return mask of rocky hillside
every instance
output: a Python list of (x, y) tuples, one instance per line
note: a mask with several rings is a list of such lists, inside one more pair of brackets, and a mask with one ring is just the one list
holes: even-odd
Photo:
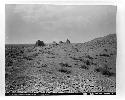
[[(6, 76), (5, 74), (6, 80), (6, 93), (12, 92), (13, 93), (18, 93), (22, 92), (29, 93), (35, 92), (36, 93), (40, 92), (41, 93), (73, 93), (94, 92), (115, 92), (116, 87), (116, 55), (117, 47), (116, 34), (111, 34), (109, 35), (104, 37), (98, 38), (88, 42), (84, 43), (71, 43), (67, 38), (67, 42), (62, 42), (62, 41), (58, 43), (54, 42), (51, 44), (44, 44), (43, 46), (43, 41), (41, 46), (37, 40), (37, 46), (33, 46), (23, 47), (24, 48), (16, 51), (13, 51), (13, 46), (10, 50), (6, 49)], [(17, 54), (14, 58), (12, 56), (16, 54)]]

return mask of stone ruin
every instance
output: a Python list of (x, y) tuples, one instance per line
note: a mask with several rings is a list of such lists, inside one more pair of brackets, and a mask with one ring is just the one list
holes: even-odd
[[(37, 40), (35, 46), (35, 47), (42, 46), (42, 47), (46, 45), (45, 44), (43, 41)], [(57, 45), (65, 43), (70, 44), (70, 42), (67, 38), (66, 42), (59, 41), (59, 44), (54, 41), (53, 41), (52, 45)]]
[(57, 44), (54, 40), (52, 44), (54, 45), (58, 45), (58, 42)]
[(68, 44), (71, 42), (67, 39), (66, 42)]
[(60, 41), (59, 40), (59, 44), (62, 44), (64, 42)]
[(65, 43), (70, 44), (70, 40), (68, 39), (67, 38), (66, 42), (59, 41), (59, 44), (61, 44)]
[(37, 40), (39, 41), (36, 41), (35, 47), (41, 46), (45, 46), (45, 43), (43, 41)]

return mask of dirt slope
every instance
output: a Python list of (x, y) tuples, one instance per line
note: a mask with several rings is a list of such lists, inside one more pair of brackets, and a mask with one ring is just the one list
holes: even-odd
[(19, 46), (12, 46), (6, 47), (6, 65), (5, 69), (6, 73), (5, 78), (6, 76), (6, 93), (10, 93), (8, 92), (15, 93), (33, 93), (31, 92), (39, 93), (37, 92), (44, 93), (73, 93), (94, 92), (115, 92), (116, 90), (116, 53), (117, 49), (116, 38), (116, 34), (111, 34), (109, 35), (104, 37), (98, 38), (88, 42), (84, 43), (70, 43), (50, 44), (46, 44), (48, 45), (42, 47), (26, 46), (23, 47), (18, 45)]

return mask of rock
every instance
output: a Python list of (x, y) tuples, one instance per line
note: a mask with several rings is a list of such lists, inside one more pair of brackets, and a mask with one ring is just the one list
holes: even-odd
[(66, 43), (68, 43), (69, 45), (70, 42), (67, 38)]
[(35, 45), (36, 46), (45, 46), (45, 43), (42, 41), (38, 40)]
[(59, 45), (54, 41), (53, 41), (53, 45)]
[(64, 42), (60, 41), (59, 40), (59, 44), (62, 44)]
[(54, 47), (58, 45), (58, 43), (57, 43), (54, 41), (53, 40), (52, 46)]

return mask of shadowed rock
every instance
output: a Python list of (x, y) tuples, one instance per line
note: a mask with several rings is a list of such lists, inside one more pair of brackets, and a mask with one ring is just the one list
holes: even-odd
[(59, 44), (62, 44), (64, 42), (60, 41), (59, 40)]
[(36, 47), (41, 46), (45, 46), (45, 43), (42, 41), (38, 40), (35, 45)]
[(67, 38), (66, 43), (68, 43), (69, 45), (70, 42)]
[(53, 45), (57, 45), (59, 44), (54, 41), (53, 42)]

